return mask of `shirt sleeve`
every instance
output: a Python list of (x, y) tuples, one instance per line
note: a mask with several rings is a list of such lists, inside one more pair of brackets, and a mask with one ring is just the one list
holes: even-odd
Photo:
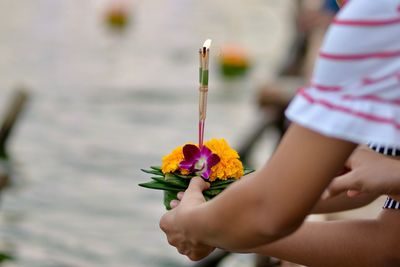
[(300, 89), (286, 111), (286, 115), (290, 120), (303, 126), (325, 135), (358, 143), (374, 142), (385, 145), (400, 146), (400, 0), (384, 0), (380, 1), (360, 0), (351, 0), (337, 16), (328, 31), (318, 57), (311, 82), (308, 86)]

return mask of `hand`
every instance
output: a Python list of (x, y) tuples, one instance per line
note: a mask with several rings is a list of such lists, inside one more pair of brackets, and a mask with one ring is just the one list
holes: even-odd
[(160, 228), (166, 233), (169, 244), (176, 247), (179, 253), (185, 255), (190, 259), (196, 261), (205, 257), (211, 253), (215, 248), (202, 243), (190, 234), (190, 225), (191, 221), (190, 212), (196, 207), (206, 202), (201, 191), (209, 189), (209, 184), (199, 177), (196, 177), (191, 179), (188, 189), (186, 190), (184, 194), (182, 192), (177, 195), (180, 200), (175, 200), (171, 201), (171, 206), (173, 209), (162, 216), (160, 222)]
[(400, 161), (384, 156), (365, 147), (360, 147), (355, 150), (346, 163), (346, 166), (350, 171), (334, 179), (324, 193), (322, 198), (329, 198), (346, 191), (349, 197), (353, 197), (363, 193), (371, 193), (379, 195), (386, 194), (400, 194)]

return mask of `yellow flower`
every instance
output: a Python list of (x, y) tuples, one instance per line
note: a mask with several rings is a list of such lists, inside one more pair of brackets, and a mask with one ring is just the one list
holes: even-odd
[(163, 174), (170, 173), (177, 172), (179, 169), (181, 174), (186, 175), (190, 173), (186, 170), (181, 170), (179, 168), (179, 163), (183, 160), (184, 160), (183, 150), (183, 146), (180, 146), (176, 148), (170, 153), (162, 158), (162, 165), (161, 167)]
[(221, 52), (220, 61), (225, 65), (248, 68), (247, 67), (249, 66), (249, 61), (248, 56), (244, 48), (236, 45), (229, 45), (224, 47), (223, 47)]
[(213, 181), (217, 179), (225, 180), (231, 178), (238, 179), (242, 177), (244, 173), (243, 169), (243, 165), (239, 158), (239, 154), (233, 149), (229, 145), (225, 139), (212, 139), (207, 142), (204, 145), (208, 147), (213, 153), (217, 154), (220, 158), (220, 162), (213, 167), (212, 166), (210, 177), (210, 181)]
[[(233, 149), (229, 145), (225, 139), (212, 139), (203, 144), (207, 147), (214, 153), (220, 157), (220, 162), (211, 168), (211, 173), (209, 178), (210, 182), (217, 180), (215, 179), (225, 180), (231, 178), (240, 179), (244, 174), (243, 165), (239, 158), (239, 154)], [(190, 173), (186, 170), (180, 170), (179, 163), (184, 160), (183, 150), (183, 146), (178, 146), (180, 147), (175, 148), (171, 153), (163, 157), (162, 162), (161, 168), (163, 173), (171, 173), (175, 172), (180, 171), (181, 174), (186, 175)]]
[(179, 168), (179, 164), (184, 158), (182, 147), (183, 146), (178, 146), (180, 147), (175, 148), (171, 153), (167, 155), (162, 158), (162, 164), (161, 168), (163, 173), (172, 173), (178, 170)]

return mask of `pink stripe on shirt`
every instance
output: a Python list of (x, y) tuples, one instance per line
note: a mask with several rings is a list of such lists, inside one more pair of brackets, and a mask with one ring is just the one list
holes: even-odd
[(389, 118), (381, 117), (376, 115), (358, 111), (330, 102), (326, 100), (322, 99), (319, 100), (314, 98), (310, 95), (305, 92), (305, 90), (298, 91), (298, 95), (300, 95), (306, 100), (312, 104), (317, 104), (329, 109), (341, 112), (360, 118), (365, 119), (365, 120), (377, 123), (390, 124), (394, 126), (397, 130), (400, 130), (400, 123), (399, 123), (393, 118)]
[(343, 95), (343, 99), (354, 100), (365, 100), (382, 103), (398, 106), (400, 106), (400, 99), (386, 99), (376, 95), (362, 95), (358, 96), (352, 95)]
[(385, 80), (396, 77), (398, 79), (400, 79), (400, 72), (398, 71), (396, 71), (396, 72), (388, 74), (378, 78), (373, 78), (367, 77), (362, 80), (363, 84), (368, 85), (369, 85), (385, 81)]
[(336, 86), (328, 85), (318, 84), (313, 82), (312, 84), (311, 82), (311, 87), (315, 88), (321, 91), (325, 91), (336, 92), (341, 90), (343, 88), (340, 86)]
[(313, 72), (312, 83), (304, 90), (300, 90), (295, 98), (289, 106), (286, 113), (293, 122), (298, 122), (318, 132), (359, 143), (374, 142), (400, 145), (400, 13), (398, 9), (400, 0), (352, 0), (339, 13), (327, 33)]
[(396, 18), (377, 20), (351, 20), (335, 18), (331, 23), (335, 25), (352, 26), (369, 27), (390, 25), (400, 23), (400, 18)]
[(335, 54), (321, 51), (319, 54), (319, 57), (322, 58), (326, 59), (343, 61), (348, 60), (356, 60), (375, 59), (373, 58), (380, 59), (391, 58), (400, 56), (400, 51), (382, 51), (370, 53), (358, 54)]

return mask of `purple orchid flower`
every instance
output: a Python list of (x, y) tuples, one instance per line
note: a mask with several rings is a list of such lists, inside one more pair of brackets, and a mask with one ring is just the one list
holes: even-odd
[(199, 149), (196, 145), (188, 144), (183, 147), (184, 160), (180, 162), (179, 167), (204, 178), (204, 179), (208, 179), (210, 175), (212, 167), (219, 163), (220, 158), (217, 154), (213, 154), (211, 150), (205, 146), (203, 146)]

